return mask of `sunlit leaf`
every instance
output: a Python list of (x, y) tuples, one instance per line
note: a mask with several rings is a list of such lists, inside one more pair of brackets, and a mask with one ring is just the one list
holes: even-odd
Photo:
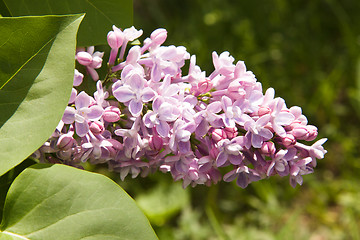
[(60, 120), (69, 98), (72, 86), (74, 71), (74, 60), (77, 29), (84, 15), (69, 15), (63, 16), (24, 17), (16, 18), (0, 18), (0, 176), (21, 162), (43, 144), (52, 133)]
[(55, 239), (59, 240), (80, 239), (144, 239), (149, 240), (157, 238), (148, 221), (131, 197), (119, 186), (108, 178), (102, 175), (81, 170), (72, 167), (61, 165), (38, 164), (27, 169), (16, 178), (9, 191), (5, 203), (3, 220), (0, 228), (4, 236), (18, 236), (22, 239)]

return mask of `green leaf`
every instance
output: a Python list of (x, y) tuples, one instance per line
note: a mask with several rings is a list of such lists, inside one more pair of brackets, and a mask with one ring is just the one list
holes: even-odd
[(4, 2), (2, 1), (4, 0), (0, 0), (0, 13), (1, 15), (0, 18), (1, 16), (5, 17), (9, 17), (11, 16), (8, 9), (7, 8)]
[(6, 236), (17, 236), (21, 239), (55, 239), (59, 240), (84, 239), (158, 239), (148, 221), (131, 197), (114, 182), (105, 176), (62, 165), (36, 164), (20, 174), (11, 186), (6, 199), (3, 218), (0, 229)]
[(17, 18), (0, 18), (0, 176), (21, 162), (42, 145), (52, 133), (59, 122), (69, 99), (74, 75), (74, 62), (77, 29), (84, 15), (68, 15), (64, 16), (25, 17)]
[(89, 46), (94, 45), (107, 44), (107, 38), (106, 40), (107, 33), (111, 30), (111, 26), (115, 24), (118, 27), (123, 28), (132, 26), (133, 16), (133, 4), (132, 0), (65, 0), (61, 1), (57, 0), (34, 0), (30, 1), (18, 0), (4, 0), (4, 1), (12, 16), (37, 15), (60, 14), (82, 13), (86, 13), (86, 16), (79, 29), (78, 40), (78, 46)]
[(4, 204), (6, 195), (10, 186), (14, 180), (23, 170), (32, 165), (37, 163), (29, 158), (28, 158), (20, 164), (0, 177), (0, 222), (1, 222)]

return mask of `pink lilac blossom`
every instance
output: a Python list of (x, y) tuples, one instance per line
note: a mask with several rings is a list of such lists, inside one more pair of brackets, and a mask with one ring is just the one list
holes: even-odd
[[(244, 61), (234, 63), (235, 59), (228, 52), (212, 53), (214, 71), (207, 76), (196, 63), (196, 56), (191, 56), (183, 46), (163, 46), (167, 36), (166, 29), (157, 29), (139, 46), (133, 46), (126, 52), (127, 45), (142, 35), (142, 30), (138, 30), (133, 27), (122, 30), (113, 25), (113, 30), (108, 33), (107, 40), (111, 49), (107, 74), (100, 79), (95, 69), (101, 68), (103, 53), (94, 52), (94, 47), (78, 50), (75, 58), (79, 64), (85, 66), (87, 73), (81, 73), (75, 69), (73, 88), (69, 102), (62, 119), (55, 131), (46, 143), (32, 155), (42, 162), (61, 163), (80, 167), (82, 162), (89, 162), (93, 164), (107, 163), (111, 171), (119, 172), (122, 180), (129, 174), (134, 178), (139, 175), (143, 177), (157, 170), (170, 173), (175, 180), (183, 180), (184, 187), (200, 184), (210, 185), (215, 184), (222, 179), (227, 182), (236, 180), (237, 185), (243, 188), (247, 187), (249, 183), (276, 175), (289, 177), (291, 186), (304, 183), (302, 176), (313, 172), (317, 159), (322, 159), (327, 152), (323, 146), (327, 139), (323, 138), (312, 144), (305, 143), (315, 140), (318, 134), (316, 127), (309, 124), (300, 107), (296, 106), (288, 108), (284, 99), (275, 96), (275, 91), (271, 88), (264, 91), (252, 72), (247, 70)], [(90, 96), (83, 91), (78, 93), (77, 87), (83, 83), (84, 74), (89, 74), (96, 82), (96, 91)], [(189, 69), (184, 69), (185, 61), (190, 60)], [(116, 57), (121, 47), (119, 58)]]

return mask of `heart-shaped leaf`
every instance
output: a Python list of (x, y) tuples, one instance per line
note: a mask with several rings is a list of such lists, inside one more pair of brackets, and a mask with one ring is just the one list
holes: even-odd
[(8, 18), (0, 18), (0, 176), (24, 160), (45, 142), (52, 133), (60, 120), (69, 98), (73, 81), (75, 61), (76, 34), (83, 15), (30, 17)]
[(133, 13), (133, 0), (66, 0), (34, 0), (30, 1), (18, 0), (4, 0), (5, 3), (9, 11), (12, 16), (37, 15), (62, 14), (87, 13), (79, 29), (78, 40), (78, 46), (87, 46), (105, 44), (107, 43), (106, 35), (110, 31), (113, 24), (122, 28), (129, 27), (132, 25)]
[(119, 186), (108, 178), (102, 175), (81, 170), (72, 167), (61, 165), (37, 164), (23, 171), (15, 180), (11, 186), (5, 201), (4, 214), (0, 229), (2, 234), (0, 238), (7, 237), (17, 239), (55, 239), (59, 240), (80, 239), (148, 239), (158, 239), (148, 221), (131, 197)]

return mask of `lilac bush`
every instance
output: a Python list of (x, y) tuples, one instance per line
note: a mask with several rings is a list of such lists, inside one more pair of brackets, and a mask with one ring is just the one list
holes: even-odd
[[(322, 146), (327, 139), (321, 139), (311, 144), (318, 135), (317, 128), (309, 124), (300, 107), (296, 106), (288, 108), (283, 98), (275, 97), (275, 89), (269, 88), (263, 93), (262, 85), (251, 71), (247, 70), (243, 60), (234, 64), (234, 59), (228, 52), (212, 53), (214, 70), (209, 76), (196, 65), (196, 57), (189, 54), (183, 46), (163, 46), (167, 36), (166, 29), (157, 29), (150, 36), (144, 40), (142, 46), (128, 44), (142, 35), (142, 30), (138, 30), (133, 27), (123, 30), (113, 26), (113, 31), (108, 32), (107, 39), (111, 49), (107, 75), (100, 79), (96, 69), (101, 67), (103, 60), (103, 53), (94, 51), (94, 47), (78, 49), (75, 59), (81, 65), (85, 66), (86, 72), (75, 70), (74, 87), (80, 86), (86, 73), (96, 82), (97, 91), (91, 96), (84, 92), (79, 92), (74, 88), (70, 100), (63, 117), (54, 133), (44, 145), (32, 155), (44, 162), (61, 163), (76, 166), (88, 161), (92, 164), (107, 163), (110, 170), (119, 172), (122, 180), (129, 174), (134, 178), (140, 175), (144, 177), (156, 171), (170, 172), (174, 180), (183, 180), (183, 187), (217, 183), (222, 179), (227, 182), (236, 180), (237, 185), (243, 188), (247, 187), (249, 183), (275, 175), (284, 176), (289, 175), (291, 186), (301, 185), (303, 181), (302, 176), (313, 172), (317, 159), (322, 159), (327, 151)], [(185, 63), (189, 60), (188, 74), (183, 74)]]

